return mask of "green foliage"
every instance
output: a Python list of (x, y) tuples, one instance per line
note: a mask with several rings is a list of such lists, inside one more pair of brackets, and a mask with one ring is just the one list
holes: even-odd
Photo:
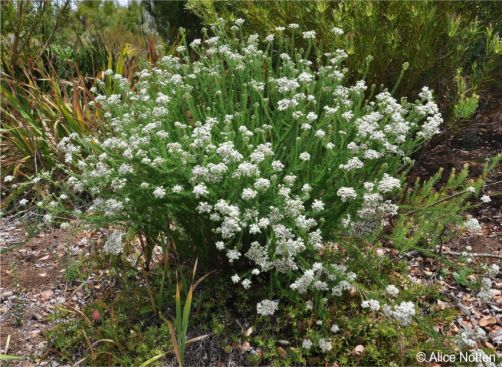
[[(397, 82), (402, 64), (408, 61), (410, 70), (396, 91), (396, 95), (412, 97), (425, 85), (435, 90), (438, 94), (442, 111), (449, 120), (459, 95), (455, 83), (455, 73), (458, 67), (462, 67), (468, 77), (471, 94), (476, 92), (483, 80), (494, 73), (493, 64), (501, 65), (501, 54), (494, 54), (492, 45), (493, 33), (485, 31), (485, 27), (497, 24), (496, 14), (500, 14), (500, 8), (492, 4), (493, 14), (483, 11), (481, 5), (452, 2), (421, 1), (417, 2), (389, 1), (309, 1), (305, 2), (255, 1), (240, 1), (222, 2), (207, 0), (189, 0), (188, 7), (208, 24), (221, 17), (231, 23), (237, 18), (244, 18), (249, 25), (249, 33), (257, 32), (262, 35), (273, 33), (276, 26), (286, 26), (290, 23), (298, 23), (303, 30), (316, 30), (318, 37), (316, 55), (334, 48), (343, 48), (350, 56), (349, 67), (351, 80), (357, 80), (363, 73), (366, 55), (373, 55), (374, 59), (365, 78), (369, 84), (393, 86)], [(470, 68), (481, 68), (490, 63), (490, 72), (486, 72), (481, 79), (471, 78), (475, 71)], [(338, 35), (332, 32), (332, 27), (339, 27), (345, 31), (345, 35)]]
[(473, 204), (469, 199), (480, 192), (483, 185), (483, 179), (500, 161), (500, 155), (486, 163), (483, 175), (476, 180), (468, 179), (468, 165), (458, 172), (453, 169), (446, 183), (438, 188), (438, 182), (443, 174), (443, 169), (439, 170), (433, 177), (422, 183), (418, 178), (414, 185), (405, 190), (401, 206), (401, 212), (393, 224), (392, 233), (389, 237), (395, 247), (404, 252), (412, 250), (426, 251), (428, 253), (444, 243), (455, 235), (460, 230), (465, 219), (463, 215)]
[(41, 68), (45, 65), (52, 65), (60, 78), (70, 79), (76, 76), (95, 77), (99, 71), (105, 70), (109, 53), (115, 57), (128, 45), (149, 58), (155, 53), (155, 40), (149, 27), (143, 7), (139, 2), (133, 1), (126, 6), (120, 6), (112, 1), (79, 1), (75, 8), (70, 7), (70, 0), (61, 1), (52, 1), (38, 0), (34, 1), (22, 0), (18, 1), (8, 0), (2, 2), (2, 70), (16, 79), (24, 80), (24, 69)]
[(152, 17), (155, 24), (156, 29), (163, 39), (171, 43), (176, 41), (179, 36), (179, 28), (182, 27), (186, 30), (187, 36), (191, 39), (201, 34), (201, 22), (199, 18), (186, 9), (187, 0), (174, 1), (152, 0), (142, 0), (142, 3), (150, 16)]
[(60, 82), (55, 74), (48, 72), (44, 72), (45, 79), (41, 80), (27, 73), (28, 82), (21, 82), (2, 75), (1, 95), (2, 99), (1, 109), (3, 124), (0, 131), (2, 136), (2, 175), (11, 175), (23, 177), (46, 170), (53, 170), (58, 163), (64, 160), (58, 152), (57, 145), (61, 138), (72, 133), (87, 134), (95, 124), (95, 113), (91, 113), (88, 107), (89, 93), (82, 81), (77, 80), (69, 85)]
[(65, 0), (60, 2), (40, 0), (7, 0), (1, 2), (2, 21), (1, 21), (2, 71), (22, 78), (23, 66), (30, 61), (31, 66), (43, 64), (43, 57), (47, 47), (56, 40), (63, 28), (70, 26), (70, 0)]
[[(69, 310), (61, 309), (52, 316), (55, 325), (46, 333), (50, 348), (58, 354), (61, 361), (66, 362), (74, 362), (78, 359), (85, 358), (86, 364), (97, 365), (139, 365), (160, 354), (166, 354), (172, 350), (169, 335), (169, 331), (166, 323), (159, 320), (150, 320), (142, 310), (148, 307), (148, 301), (142, 296), (138, 287), (132, 291), (130, 287), (128, 292), (120, 293), (107, 300), (109, 307), (101, 302), (87, 306), (82, 315), (70, 309)], [(131, 283), (131, 288), (135, 285)]]
[(419, 248), (433, 249), (438, 245), (447, 240), (449, 233), (446, 233), (446, 226), (454, 227), (462, 222), (463, 218), (460, 213), (468, 207), (466, 199), (473, 194), (467, 191), (467, 186), (474, 186), (478, 192), (482, 184), (481, 180), (474, 182), (467, 182), (468, 168), (466, 167), (458, 174), (453, 170), (447, 183), (437, 191), (435, 187), (442, 175), (441, 168), (436, 175), (421, 184), (418, 178), (413, 187), (407, 190), (401, 206), (402, 212), (397, 219), (390, 237), (394, 246), (405, 252)]
[[(196, 288), (209, 274), (207, 274), (196, 281), (195, 282), (195, 277), (198, 261), (196, 260), (193, 270), (191, 283), (188, 289), (184, 304), (182, 307), (181, 289), (180, 281), (176, 284), (175, 307), (176, 312), (174, 326), (168, 319), (166, 321), (168, 325), (176, 357), (180, 366), (183, 367), (185, 363), (185, 351), (186, 345), (191, 341), (187, 339), (188, 328), (190, 321), (190, 315), (192, 307), (193, 298), (193, 294)], [(184, 288), (188, 288), (186, 284)]]
[(24, 359), (24, 357), (16, 356), (12, 355), (2, 354), (0, 352), (0, 361), (7, 361), (20, 360)]
[(66, 264), (66, 265), (64, 269), (64, 278), (66, 282), (71, 283), (81, 278), (82, 274), (81, 272), (81, 268), (82, 264), (78, 261), (71, 261)]
[[(191, 305), (191, 325), (185, 332), (193, 335), (192, 329), (200, 333), (218, 335), (220, 354), (238, 349), (247, 342), (254, 352), (245, 354), (249, 365), (272, 365), (276, 366), (288, 364), (317, 365), (336, 362), (345, 365), (367, 365), (412, 364), (417, 352), (423, 350), (450, 350), (449, 340), (433, 330), (435, 325), (447, 325), (457, 316), (452, 309), (430, 312), (440, 295), (437, 288), (410, 283), (406, 277), (406, 262), (376, 255), (374, 245), (361, 250), (359, 245), (344, 242), (342, 247), (348, 251), (358, 251), (360, 256), (351, 258), (349, 266), (361, 274), (355, 291), (346, 297), (336, 297), (310, 311), (303, 302), (290, 302), (272, 318), (256, 317), (256, 301), (266, 295), (265, 283), (254, 292), (229, 286), (227, 280), (220, 276), (211, 277), (199, 290)], [(151, 305), (143, 294), (142, 286), (134, 280), (140, 275), (138, 270), (132, 270), (119, 292), (111, 293), (100, 302), (87, 306), (84, 312), (85, 317), (72, 312), (74, 318), (68, 318), (69, 312), (60, 310), (51, 317), (55, 324), (48, 334), (50, 347), (59, 354), (62, 361), (73, 361), (78, 358), (86, 358), (86, 363), (104, 365), (138, 365), (145, 362), (163, 363), (165, 357), (174, 358), (174, 346), (169, 337), (168, 324), (153, 316)], [(398, 300), (419, 299), (418, 305), (425, 310), (410, 326), (402, 327), (375, 313), (368, 313), (360, 308), (360, 300), (363, 295), (378, 294), (382, 284), (399, 284), (402, 290)], [(334, 335), (333, 350), (327, 355), (316, 350), (306, 351), (300, 346), (306, 337), (315, 338), (324, 329), (329, 330), (334, 320), (341, 329)], [(168, 296), (159, 308), (170, 313), (176, 313), (176, 307), (172, 307), (170, 299), (175, 296), (175, 283), (168, 287)], [(152, 284), (160, 281), (162, 269), (158, 267), (150, 273)], [(365, 348), (362, 354), (354, 354), (354, 347), (362, 344)], [(376, 268), (378, 275), (361, 272), (365, 268)], [(99, 319), (91, 321), (94, 310), (99, 311)], [(186, 354), (199, 349), (196, 339), (194, 350), (188, 348)], [(323, 325), (318, 325), (319, 320), (323, 320)]]

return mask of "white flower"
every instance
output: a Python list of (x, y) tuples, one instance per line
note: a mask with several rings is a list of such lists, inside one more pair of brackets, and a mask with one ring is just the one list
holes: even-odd
[(11, 175), (7, 175), (6, 177), (5, 175), (4, 182), (9, 182), (13, 181), (14, 177)]
[(251, 283), (252, 283), (250, 279), (246, 279), (241, 282), (241, 283), (244, 289), (249, 289), (251, 285)]
[(344, 32), (341, 28), (335, 27), (332, 30), (332, 32), (336, 35), (343, 35), (344, 33)]
[(197, 211), (202, 214), (203, 213), (210, 213), (212, 209), (212, 207), (209, 203), (205, 202), (200, 202), (197, 207)]
[(239, 18), (235, 20), (235, 24), (238, 26), (242, 26), (244, 24), (245, 20), (241, 18)]
[(338, 325), (337, 324), (333, 324), (330, 330), (332, 331), (330, 332), (336, 333), (340, 330)]
[(278, 302), (276, 301), (269, 300), (265, 299), (257, 304), (257, 314), (264, 316), (270, 316), (274, 314), (277, 311), (278, 307)]
[(348, 187), (341, 187), (337, 192), (337, 196), (339, 196), (341, 198), (342, 202), (347, 202), (345, 201), (356, 199), (357, 195), (356, 191), (352, 188)]
[(153, 192), (154, 197), (160, 199), (165, 197), (166, 193), (165, 189), (162, 187), (157, 187)]
[(324, 204), (321, 200), (317, 200), (316, 198), (312, 204), (312, 209), (316, 212), (318, 212), (324, 210)]
[(122, 251), (123, 246), (122, 245), (122, 241), (123, 233), (119, 231), (115, 231), (111, 233), (104, 245), (103, 249), (105, 253), (113, 255), (117, 255), (121, 253)]
[(270, 185), (270, 180), (269, 180), (265, 178), (261, 178), (257, 179), (254, 185), (254, 187), (258, 190), (266, 190)]
[(384, 314), (388, 317), (393, 318), (397, 320), (401, 326), (405, 326), (409, 325), (412, 321), (413, 316), (416, 314), (415, 305), (411, 302), (403, 302), (399, 305), (394, 307), (394, 309), (387, 305), (384, 306)]
[(380, 192), (387, 193), (393, 191), (400, 188), (401, 186), (400, 180), (393, 177), (385, 173), (382, 179), (378, 185), (378, 188)]
[(315, 132), (315, 137), (319, 138), (323, 138), (326, 134), (326, 132), (324, 130), (320, 129)]
[(206, 185), (202, 184), (201, 184), (194, 186), (193, 193), (195, 194), (196, 198), (199, 198), (208, 194), (209, 193), (207, 188)]
[[(306, 72), (302, 72), (297, 78), (298, 81), (303, 82), (309, 83), (313, 81), (314, 80), (314, 76), (310, 73)], [(315, 113), (311, 112), (311, 113), (315, 115)], [(317, 114), (316, 117), (317, 119)]]
[(475, 218), (469, 218), (464, 224), (464, 228), (469, 231), (475, 233), (480, 232), (482, 228), (481, 227), (478, 220)]
[(222, 250), (226, 247), (225, 246), (223, 241), (217, 241), (215, 244), (215, 245), (218, 250)]
[(480, 202), (487, 203), (491, 202), (491, 198), (487, 195), (483, 195), (480, 200), (482, 201)]
[(320, 340), (319, 338), (319, 346), (322, 352), (326, 353), (332, 350), (332, 344), (330, 340), (328, 339), (321, 338)]
[(253, 199), (257, 196), (257, 192), (254, 190), (249, 188), (245, 188), (247, 189), (244, 189), (241, 195), (241, 198), (246, 201)]
[(24, 206), (28, 203), (28, 200), (24, 198), (25, 199), (21, 199), (19, 202), (19, 205)]
[(234, 284), (238, 283), (240, 280), (240, 276), (237, 274), (236, 274), (232, 276), (231, 279)]
[(347, 163), (345, 164), (340, 164), (339, 167), (341, 169), (349, 171), (357, 169), (364, 167), (364, 163), (357, 157), (352, 157), (354, 158), (349, 159)]
[(278, 171), (282, 171), (284, 169), (284, 165), (279, 161), (273, 161), (271, 165), (272, 165), (272, 169), (277, 172)]
[(305, 32), (302, 33), (304, 39), (315, 39), (316, 35), (316, 32), (313, 30)]
[(302, 152), (299, 157), (301, 159), (299, 160), (305, 161), (309, 161), (310, 159), (310, 154), (306, 152)]
[(193, 48), (197, 46), (200, 46), (201, 44), (201, 39), (194, 39), (190, 44), (191, 47)]
[[(284, 182), (289, 186), (293, 185), (297, 178), (295, 175), (288, 175), (284, 177)], [(289, 189), (288, 194), (290, 190)]]
[(370, 299), (371, 300), (366, 300), (362, 302), (361, 306), (363, 307), (361, 308), (368, 308), (372, 310), (373, 311), (379, 311), (380, 309), (380, 304), (378, 300)]
[(53, 219), (53, 216), (51, 214), (47, 214), (43, 216), (43, 219), (45, 223), (52, 223)]
[(176, 185), (172, 187), (172, 192), (175, 193), (179, 193), (183, 191), (183, 186), (179, 185)]
[(290, 23), (288, 27), (291, 29), (298, 29), (299, 27), (299, 25), (295, 23)]
[(490, 268), (488, 269), (487, 274), (488, 276), (492, 277), (496, 277), (500, 270), (500, 266), (496, 264), (492, 264)]
[(241, 254), (240, 252), (234, 249), (227, 251), (226, 255), (230, 263), (233, 263), (234, 260), (238, 260), (240, 258)]
[(307, 117), (307, 119), (311, 122), (315, 121), (318, 117), (318, 115), (317, 114), (313, 112), (309, 112), (306, 117)]
[(304, 184), (302, 187), (302, 192), (306, 194), (310, 193), (312, 189), (311, 185), (307, 184)]
[(289, 108), (293, 108), (297, 106), (298, 104), (298, 102), (296, 100), (292, 99), (283, 99), (278, 101), (278, 110), (280, 111), (284, 111), (288, 109)]
[(302, 343), (302, 348), (307, 349), (305, 350), (310, 350), (312, 348), (313, 344), (311, 340), (309, 339), (304, 339)]
[(397, 297), (399, 293), (399, 289), (396, 286), (392, 285), (388, 285), (386, 288), (386, 292), (389, 296), (393, 297)]
[(475, 193), (476, 191), (476, 189), (472, 186), (470, 186), (465, 190), (471, 193)]

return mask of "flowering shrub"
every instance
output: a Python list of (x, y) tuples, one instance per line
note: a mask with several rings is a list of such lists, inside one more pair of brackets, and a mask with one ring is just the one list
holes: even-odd
[[(438, 131), (442, 120), (430, 90), (424, 87), (416, 102), (398, 101), (385, 90), (366, 100), (367, 87), (362, 80), (351, 86), (344, 85), (346, 54), (342, 49), (327, 53), (315, 64), (307, 59), (316, 32), (295, 32), (297, 25), (290, 25), (293, 35), (305, 38), (310, 46), (305, 52), (291, 47), (293, 42), (281, 34), (281, 29), (262, 40), (254, 34), (245, 40), (239, 38), (241, 21), (237, 23), (230, 34), (225, 34), (220, 26), (213, 27), (214, 34), (178, 47), (179, 56), (165, 56), (156, 67), (139, 72), (134, 87), (120, 75), (106, 74), (121, 93), (96, 97), (109, 125), (109, 133), (100, 140), (71, 135), (59, 144), (68, 162), (74, 162), (80, 171), (71, 173), (68, 183), (76, 192), (88, 192), (95, 198), (87, 214), (102, 224), (125, 227), (140, 235), (147, 266), (155, 244), (166, 249), (168, 241), (174, 241), (179, 256), (196, 256), (206, 265), (223, 258), (232, 274), (231, 281), (247, 289), (265, 272), (271, 279), (270, 297), (257, 305), (258, 314), (272, 315), (280, 305), (278, 297), (290, 289), (301, 295), (311, 292), (341, 295), (356, 277), (345, 265), (330, 262), (328, 254), (335, 248), (330, 241), (349, 233), (359, 236), (373, 232), (385, 217), (396, 214), (398, 208), (391, 198), (400, 188), (399, 173), (411, 163), (409, 155)], [(105, 245), (113, 254), (120, 250), (121, 233), (115, 232)], [(401, 316), (408, 304), (385, 311), (405, 324), (409, 319)], [(281, 49), (281, 53), (272, 52), (272, 43)]]

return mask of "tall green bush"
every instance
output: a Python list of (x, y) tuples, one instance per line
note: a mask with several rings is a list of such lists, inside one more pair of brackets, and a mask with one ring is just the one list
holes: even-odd
[[(280, 24), (298, 23), (302, 29), (311, 29), (317, 32), (316, 48), (318, 54), (338, 48), (346, 50), (350, 57), (348, 61), (349, 77), (352, 81), (358, 80), (365, 67), (365, 59), (368, 54), (374, 57), (365, 80), (370, 84), (393, 86), (397, 83), (403, 63), (409, 63), (409, 69), (405, 78), (395, 91), (398, 96), (414, 97), (425, 84), (438, 92), (439, 105), (448, 120), (452, 114), (454, 105), (476, 92), (483, 78), (495, 70), (495, 57), (491, 43), (494, 35), (486, 32), (484, 28), (493, 23), (493, 14), (489, 17), (479, 9), (483, 7), (458, 2), (406, 1), (259, 1), (239, 1), (221, 2), (209, 0), (189, 0), (188, 7), (206, 22), (210, 23), (221, 17), (231, 23), (238, 18), (246, 19), (249, 33), (256, 32), (264, 36), (271, 32)], [(455, 77), (459, 67), (463, 70), (463, 75), (469, 84), (467, 94), (458, 90)], [(343, 30), (344, 34), (331, 31), (335, 27)]]
[[(159, 245), (167, 252), (171, 243), (180, 259), (198, 258), (206, 268), (218, 266), (231, 281), (247, 289), (264, 276), (270, 281), (269, 298), (256, 305), (259, 315), (271, 315), (276, 311), (278, 298), (328, 293), (340, 296), (356, 276), (349, 269), (330, 262), (330, 241), (346, 235), (367, 236), (380, 227), (382, 218), (396, 214), (398, 207), (391, 200), (400, 188), (400, 172), (411, 164), (409, 156), (438, 131), (442, 119), (428, 87), (420, 91), (417, 102), (397, 101), (387, 90), (365, 99), (366, 84), (362, 80), (351, 86), (344, 86), (346, 52), (338, 50), (325, 54), (315, 66), (307, 57), (315, 42), (316, 33), (291, 27), (292, 38), (280, 31), (261, 40), (258, 36), (243, 37), (240, 19), (227, 36), (222, 29), (178, 48), (179, 56), (165, 56), (157, 67), (141, 71), (133, 89), (128, 80), (110, 70), (107, 77), (120, 89), (112, 94), (97, 95), (95, 100), (103, 109), (111, 131), (100, 141), (75, 134), (63, 139), (58, 145), (68, 161), (80, 168), (70, 173), (69, 185), (74, 191), (90, 193), (95, 200), (86, 215), (101, 225), (126, 228), (140, 237), (146, 268), (150, 262), (154, 246)], [(109, 238), (104, 250), (114, 254), (120, 253), (122, 235), (116, 231)], [(301, 37), (307, 44), (306, 50), (300, 51), (293, 45)], [(192, 61), (189, 55), (189, 47), (198, 56)]]

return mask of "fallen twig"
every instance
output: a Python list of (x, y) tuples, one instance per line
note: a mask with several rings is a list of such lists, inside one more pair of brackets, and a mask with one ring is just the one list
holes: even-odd
[(484, 257), (493, 258), (502, 259), (502, 255), (499, 255), (487, 253), (464, 253), (449, 251), (443, 251), (444, 256), (445, 255), (460, 256), (482, 257)]
[(472, 314), (470, 310), (466, 306), (461, 303), (460, 299), (453, 294), (449, 293), (442, 293), (446, 296), (451, 299), (457, 308), (461, 311), (467, 316), (471, 316)]
[[(461, 256), (482, 257), (501, 259), (502, 259), (502, 255), (499, 255), (487, 253), (463, 253), (451, 251), (444, 251), (443, 250), (442, 255)], [(430, 256), (426, 254), (426, 253), (414, 250), (408, 252), (401, 255), (401, 258), (408, 257), (413, 257), (418, 255), (421, 256)]]

